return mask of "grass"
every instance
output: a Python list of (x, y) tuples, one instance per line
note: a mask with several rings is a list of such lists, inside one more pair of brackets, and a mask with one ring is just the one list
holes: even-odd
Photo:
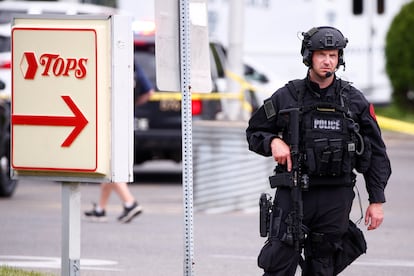
[(26, 271), (19, 269), (14, 268), (5, 266), (1, 266), (0, 269), (0, 275), (3, 276), (52, 276), (52, 274), (49, 274), (31, 271)]
[(401, 109), (394, 104), (392, 104), (382, 107), (375, 107), (375, 110), (376, 114), (382, 116), (394, 119), (400, 120), (411, 123), (414, 123), (414, 112)]

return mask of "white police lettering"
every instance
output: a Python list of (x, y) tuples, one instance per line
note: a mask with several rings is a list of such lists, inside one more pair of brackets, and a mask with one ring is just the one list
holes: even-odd
[(313, 128), (315, 129), (334, 130), (341, 130), (341, 121), (337, 119), (332, 120), (320, 119), (314, 119), (314, 121)]

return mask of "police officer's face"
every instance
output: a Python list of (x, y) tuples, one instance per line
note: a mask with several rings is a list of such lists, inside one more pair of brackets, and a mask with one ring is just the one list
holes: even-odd
[(316, 75), (322, 78), (326, 75), (327, 72), (334, 72), (338, 64), (339, 52), (339, 50), (318, 50), (313, 52), (312, 59), (312, 69)]

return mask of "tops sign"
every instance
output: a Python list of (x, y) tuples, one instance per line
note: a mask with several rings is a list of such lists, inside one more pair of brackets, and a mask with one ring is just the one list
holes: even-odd
[(34, 52), (25, 52), (22, 59), (20, 64), (22, 69), (23, 74), (25, 79), (34, 79), (39, 68), (39, 64), (41, 67), (41, 76), (62, 76), (67, 77), (72, 75), (76, 78), (81, 79), (85, 77), (87, 72), (87, 64), (88, 58), (66, 58), (62, 57), (58, 54), (54, 54), (46, 53), (41, 55), (38, 61)]
[(12, 112), (11, 117), (12, 147), (11, 158), (13, 170), (21, 175), (32, 172), (41, 173), (52, 173), (65, 172), (65, 175), (100, 176), (110, 174), (110, 140), (111, 100), (111, 46), (107, 41), (111, 41), (110, 20), (59, 19), (35, 18), (16, 18), (12, 30)]

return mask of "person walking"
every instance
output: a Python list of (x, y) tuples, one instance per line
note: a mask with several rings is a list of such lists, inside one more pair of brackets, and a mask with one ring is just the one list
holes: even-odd
[[(263, 156), (272, 156), (276, 163), (274, 182), (270, 185), (277, 188), (273, 202), (270, 234), (258, 257), (258, 264), (264, 271), (264, 276), (284, 276), (295, 275), (298, 265), (302, 267), (302, 275), (310, 276), (316, 275), (329, 276), (336, 275), (367, 249), (362, 233), (350, 219), (350, 212), (355, 194), (353, 189), (356, 181), (355, 171), (363, 174), (368, 195), (369, 204), (365, 213), (365, 224), (368, 230), (375, 230), (382, 224), (384, 217), (383, 205), (386, 201), (384, 191), (391, 173), (391, 166), (376, 118), (373, 105), (369, 103), (361, 92), (350, 83), (337, 77), (336, 72), (340, 66), (345, 66), (344, 51), (348, 41), (338, 29), (328, 26), (320, 26), (303, 33), (301, 52), (303, 63), (309, 68), (304, 79), (293, 80), (275, 92), (250, 118), (246, 132), (249, 149)], [(352, 256), (352, 252), (348, 252), (353, 246), (348, 237), (357, 231), (359, 240), (356, 245), (361, 251)], [(299, 194), (293, 194), (294, 187), (299, 187)], [(298, 220), (301, 225), (296, 228)], [(301, 254), (304, 249), (304, 260)], [(295, 184), (292, 179), (298, 180)]]
[[(116, 192), (121, 200), (123, 205), (123, 211), (118, 218), (118, 221), (124, 223), (128, 223), (142, 212), (142, 206), (137, 201), (131, 192), (126, 182), (114, 182), (110, 183), (100, 183), (100, 196), (98, 204), (94, 203), (92, 210), (84, 212), (86, 219), (98, 222), (107, 222), (106, 207), (112, 191)], [(154, 92), (153, 86), (147, 77), (139, 64), (136, 61), (134, 66), (135, 96), (135, 105), (139, 106), (147, 102)]]

